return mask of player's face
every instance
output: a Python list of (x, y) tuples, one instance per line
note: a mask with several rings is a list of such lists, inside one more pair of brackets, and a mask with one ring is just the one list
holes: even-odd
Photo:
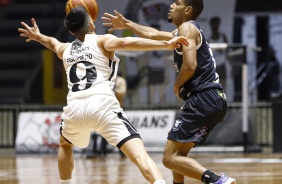
[(173, 23), (177, 26), (181, 25), (182, 23), (186, 21), (185, 12), (187, 8), (187, 4), (186, 6), (184, 2), (186, 0), (175, 0), (175, 2), (170, 5), (170, 8), (168, 14), (168, 21)]

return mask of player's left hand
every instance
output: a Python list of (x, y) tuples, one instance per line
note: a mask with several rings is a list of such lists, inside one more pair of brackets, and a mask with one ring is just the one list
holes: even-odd
[(178, 99), (182, 100), (181, 96), (180, 98), (180, 93), (181, 87), (174, 85), (174, 91), (175, 95)]
[(32, 40), (37, 41), (37, 38), (40, 37), (40, 31), (38, 27), (34, 18), (31, 19), (31, 20), (33, 27), (28, 26), (25, 22), (21, 22), (21, 25), (26, 29), (20, 28), (18, 28), (19, 33), (20, 31), (20, 36), (23, 37), (27, 38), (26, 41), (26, 42), (30, 42)]
[(189, 45), (188, 40), (183, 36), (175, 36), (177, 37), (173, 37), (170, 41), (169, 39), (168, 44), (172, 46), (172, 48), (170, 49), (180, 48), (182, 44), (183, 45), (188, 47)]

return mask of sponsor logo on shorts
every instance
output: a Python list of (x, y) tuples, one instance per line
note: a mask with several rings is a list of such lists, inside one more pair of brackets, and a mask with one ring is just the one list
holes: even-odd
[(183, 122), (181, 119), (177, 119), (174, 124), (173, 129), (173, 131), (177, 131), (181, 126)]
[(207, 134), (209, 129), (207, 128), (209, 127), (203, 127), (201, 130), (196, 133), (196, 134), (201, 135), (206, 135)]

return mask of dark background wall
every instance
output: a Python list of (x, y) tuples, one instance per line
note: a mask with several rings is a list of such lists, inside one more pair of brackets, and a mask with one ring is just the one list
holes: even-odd
[(282, 1), (280, 0), (237, 0), (236, 11), (237, 12), (243, 12), (258, 11), (262, 12), (273, 11), (282, 11)]

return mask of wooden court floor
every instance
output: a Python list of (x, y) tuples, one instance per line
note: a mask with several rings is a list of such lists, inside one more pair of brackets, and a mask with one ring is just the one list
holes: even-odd
[[(282, 154), (265, 154), (221, 153), (192, 153), (191, 156), (208, 168), (216, 172), (224, 172), (237, 179), (238, 184), (282, 184)], [(73, 178), (76, 184), (143, 184), (147, 183), (143, 178), (138, 169), (126, 158), (121, 158), (118, 153), (112, 153), (104, 157), (87, 158), (80, 154), (75, 154), (75, 169), (73, 173)], [(0, 157), (0, 184), (59, 184), (59, 178), (57, 166), (57, 155), (9, 155)], [(150, 153), (150, 154), (161, 170), (168, 184), (172, 184), (172, 173), (162, 165), (161, 161), (162, 157), (162, 153)], [(185, 184), (201, 184), (201, 182), (192, 179), (186, 178)]]

